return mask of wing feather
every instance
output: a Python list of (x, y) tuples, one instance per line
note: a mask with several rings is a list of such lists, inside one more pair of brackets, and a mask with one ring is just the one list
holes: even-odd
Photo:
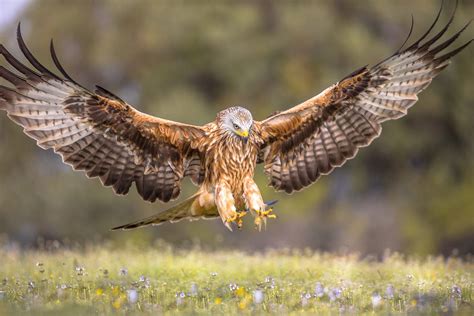
[[(0, 109), (5, 110), (11, 120), (23, 127), (26, 134), (37, 141), (38, 146), (47, 149), (51, 148), (76, 170), (84, 171), (88, 177), (99, 177), (104, 186), (112, 186), (116, 194), (127, 194), (133, 182), (137, 184), (137, 190), (144, 199), (152, 202), (158, 199), (165, 202), (177, 197), (180, 191), (180, 180), (185, 176), (190, 176), (197, 185), (203, 181), (203, 173), (198, 146), (205, 135), (205, 130), (201, 127), (183, 124), (143, 114), (106, 89), (97, 85), (94, 93), (81, 86), (70, 77), (60, 63), (51, 40), (50, 50), (53, 61), (64, 79), (50, 71), (35, 58), (24, 42), (19, 24), (17, 32), (18, 45), (26, 58), (35, 69), (31, 69), (19, 61), (0, 44), (0, 53), (5, 59), (19, 74), (0, 66), (0, 76), (12, 84), (14, 88), (0, 86)], [(192, 161), (192, 168), (188, 170), (183, 169)]]
[(371, 68), (365, 67), (358, 69), (318, 95), (288, 110), (276, 114), (261, 122), (257, 122), (261, 131), (263, 140), (259, 161), (265, 163), (265, 171), (270, 179), (270, 184), (277, 189), (290, 193), (308, 186), (319, 178), (321, 174), (327, 174), (357, 154), (359, 148), (369, 145), (381, 132), (381, 123), (387, 120), (397, 119), (407, 114), (408, 109), (418, 100), (418, 94), (425, 89), (438, 74), (449, 65), (450, 59), (469, 45), (472, 40), (453, 50), (444, 53), (459, 37), (472, 22), (468, 23), (445, 41), (440, 41), (441, 37), (447, 32), (454, 19), (454, 13), (444, 27), (431, 38), (425, 41), (439, 20), (442, 6), (433, 23), (420, 39), (407, 48), (402, 50), (411, 34), (413, 27), (413, 20), (407, 40), (397, 52)]

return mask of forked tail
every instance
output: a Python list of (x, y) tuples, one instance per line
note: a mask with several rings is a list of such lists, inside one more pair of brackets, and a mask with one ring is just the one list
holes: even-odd
[(210, 219), (219, 217), (218, 210), (214, 207), (205, 210), (199, 203), (200, 191), (182, 202), (166, 210), (147, 218), (116, 227), (115, 227), (110, 230), (128, 230), (151, 225), (159, 225), (166, 222), (170, 222), (172, 223), (177, 222), (183, 219), (195, 220), (203, 218), (206, 219)]

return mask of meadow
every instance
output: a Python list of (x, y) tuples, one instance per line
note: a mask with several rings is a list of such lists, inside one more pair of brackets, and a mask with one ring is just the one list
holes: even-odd
[(473, 303), (473, 281), (474, 265), (471, 259), (433, 257), (419, 258), (407, 258), (399, 254), (387, 252), (382, 258), (362, 257), (356, 254), (337, 254), (285, 249), (251, 253), (232, 251), (209, 251), (198, 248), (178, 250), (159, 242), (153, 247), (122, 246), (110, 245), (79, 247), (63, 247), (53, 243), (44, 249), (24, 250), (7, 244), (0, 249), (0, 314), (19, 313), (38, 314), (106, 314), (117, 312), (124, 314), (190, 313), (201, 314), (320, 313), (324, 314), (337, 313), (447, 313), (472, 314), (474, 310)]

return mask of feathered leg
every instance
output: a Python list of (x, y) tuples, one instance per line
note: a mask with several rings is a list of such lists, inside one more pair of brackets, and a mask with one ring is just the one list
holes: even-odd
[(263, 200), (260, 191), (258, 187), (252, 178), (247, 178), (244, 182), (244, 197), (247, 207), (250, 211), (256, 215), (254, 223), (260, 232), (262, 225), (266, 226), (266, 222), (267, 218), (276, 218), (276, 216), (273, 212), (272, 208), (267, 206)]
[(242, 225), (242, 218), (246, 213), (245, 211), (241, 212), (237, 212), (234, 198), (232, 192), (228, 186), (224, 183), (218, 183), (215, 188), (215, 203), (217, 207), (218, 211), (225, 226), (232, 232), (231, 222), (235, 222), (240, 229)]

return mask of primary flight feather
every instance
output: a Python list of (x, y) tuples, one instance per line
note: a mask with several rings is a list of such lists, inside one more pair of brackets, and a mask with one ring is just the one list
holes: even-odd
[(355, 156), (359, 148), (369, 145), (381, 132), (381, 122), (401, 118), (418, 99), (417, 95), (450, 63), (450, 59), (469, 45), (472, 41), (454, 49), (449, 49), (467, 25), (445, 41), (440, 40), (453, 21), (454, 14), (443, 29), (429, 38), (441, 15), (441, 8), (435, 20), (424, 36), (407, 48), (402, 49), (373, 67), (362, 67), (318, 95), (290, 109), (273, 115), (262, 121), (254, 120), (251, 113), (243, 107), (231, 107), (218, 113), (215, 121), (202, 126), (188, 125), (151, 116), (138, 111), (118, 97), (101, 87), (92, 92), (75, 82), (62, 67), (51, 42), (51, 56), (62, 77), (45, 68), (32, 54), (24, 43), (19, 25), (17, 34), (19, 47), (34, 69), (25, 66), (0, 45), (0, 53), (16, 73), (0, 66), (0, 76), (11, 83), (13, 87), (0, 86), (0, 109), (5, 110), (11, 120), (23, 127), (26, 134), (36, 140), (38, 145), (46, 149), (51, 148), (76, 170), (84, 171), (89, 178), (99, 177), (105, 186), (111, 186), (117, 194), (127, 194), (133, 182), (143, 200), (167, 202), (178, 197), (182, 178), (189, 177), (199, 188), (198, 192), (173, 208), (148, 218), (114, 228), (127, 229), (183, 219), (220, 218), (229, 229), (234, 222), (241, 227), (243, 216), (250, 211), (255, 217), (255, 223), (259, 229), (267, 218), (274, 217), (270, 203), (265, 203), (253, 178), (256, 164), (261, 162), (273, 188), (289, 193), (300, 190)]

